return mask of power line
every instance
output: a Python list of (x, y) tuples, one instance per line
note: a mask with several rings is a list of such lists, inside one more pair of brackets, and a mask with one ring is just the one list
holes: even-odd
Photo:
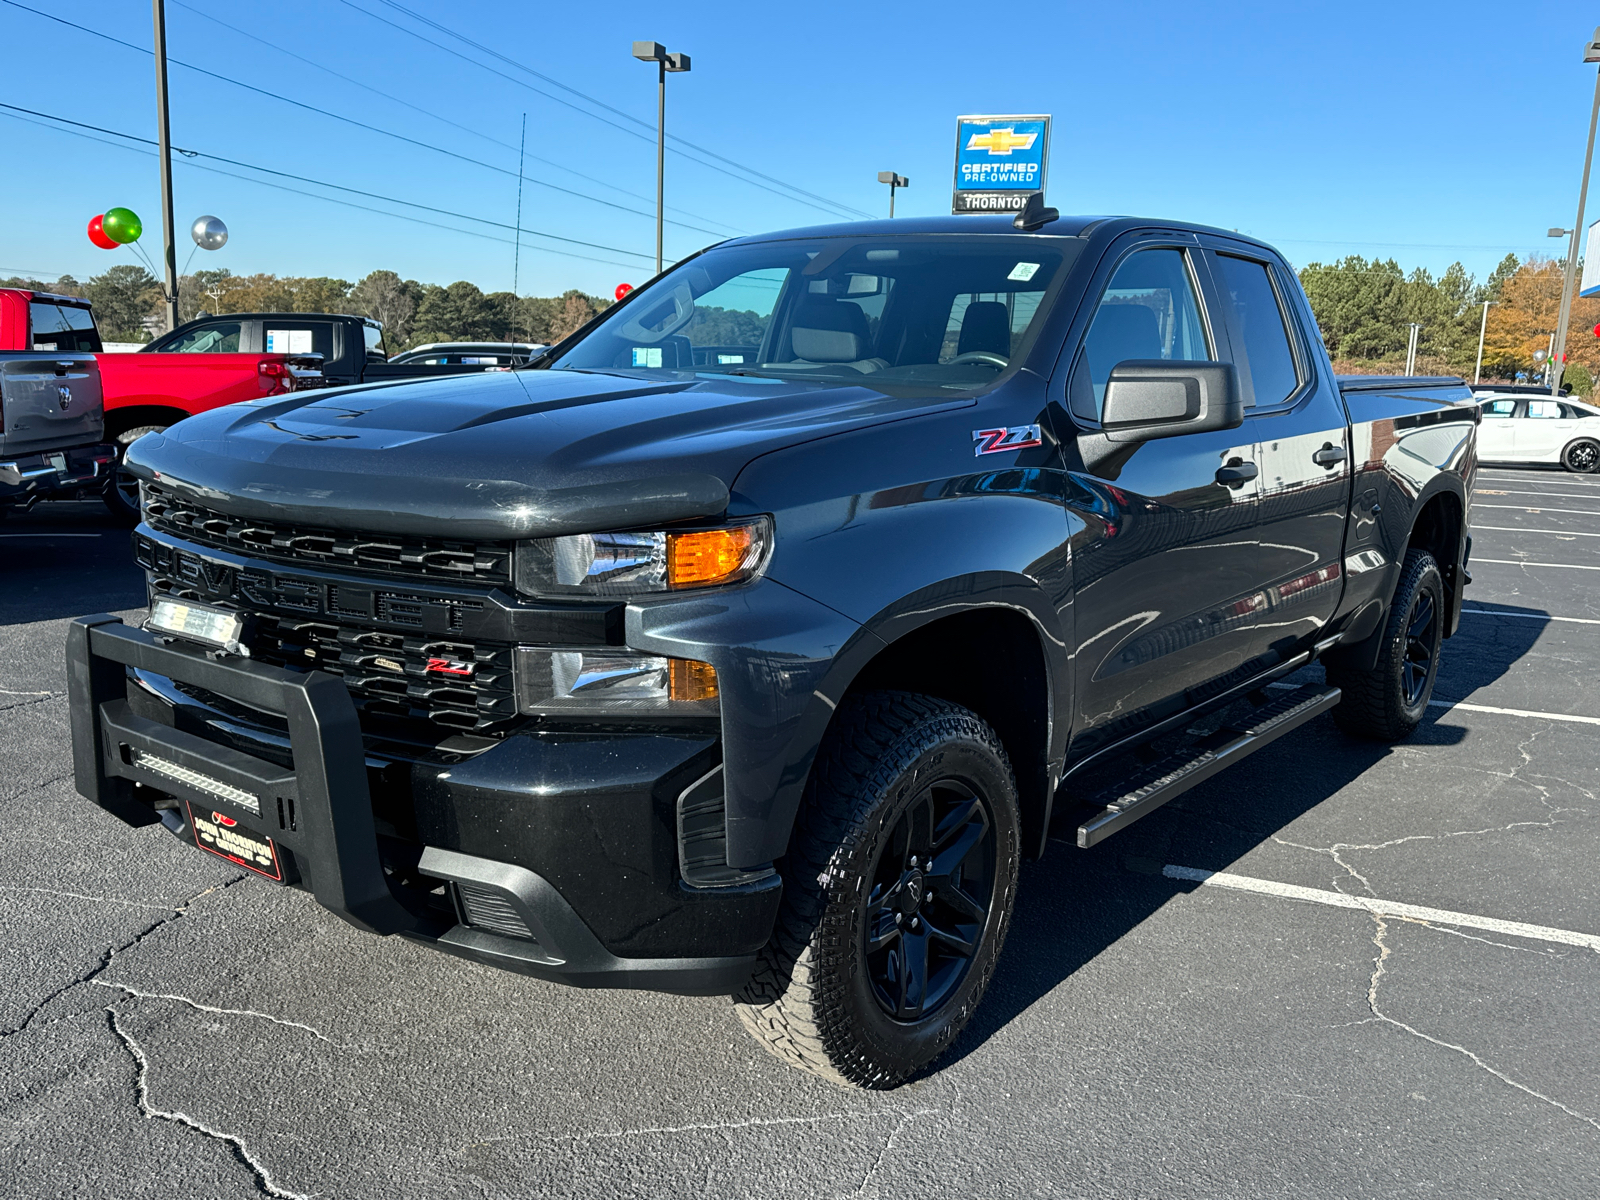
[[(869, 217), (868, 213), (804, 190), (670, 134), (668, 139), (787, 189), (783, 191), (753, 179), (746, 178), (714, 163), (702, 161), (677, 146), (670, 147), (674, 152), (687, 160), (778, 196), (835, 215), (841, 212), (852, 216)], [(437, 42), (348, 0), (339, 0), (347, 7), (439, 50), (631, 136), (649, 141), (649, 134), (618, 123), (514, 77)], [(614, 113), (633, 123), (648, 126), (639, 119), (548, 77), (396, 5), (390, 5), (431, 26), (519, 69)]]
[[(511, 240), (371, 207), (187, 161), (180, 160), (186, 166), (269, 188), (460, 234), (513, 245)], [(87, 128), (148, 146), (157, 145), (152, 140), (0, 102), (0, 109), (12, 110), (3, 114), (20, 121), (130, 151), (153, 155), (155, 151), (145, 150), (78, 131)], [(299, 181), (503, 229), (515, 228), (501, 222), (394, 198), (203, 153), (174, 147), (186, 159), (202, 157)], [(521, 233), (653, 261), (652, 256), (605, 245), (587, 242), (524, 228)], [(555, 255), (630, 269), (639, 269), (639, 264), (628, 264), (538, 245), (532, 245), (528, 248)], [(78, 128), (63, 129), (23, 116), (15, 116), (19, 111)]]
[[(169, 56), (170, 63), (231, 85), (323, 116), (505, 175), (516, 178), (518, 173), (490, 163), (297, 100), (243, 82)], [(146, 55), (151, 55), (152, 51), (94, 29), (30, 7), (15, 0), (0, 0), (4, 3)], [(653, 218), (654, 214), (583, 193), (532, 177), (526, 177), (528, 182), (635, 215)], [(718, 238), (726, 236), (716, 231), (669, 219), (670, 224)]]
[[(170, 0), (173, 4), (234, 33), (359, 88), (509, 151), (518, 149), (474, 127), (458, 122), (335, 70), (310, 58), (229, 23), (181, 0)], [(651, 197), (629, 191), (615, 184), (576, 170), (565, 164), (536, 155), (527, 157), (577, 177), (639, 200), (650, 202)], [(680, 208), (675, 209), (685, 215), (731, 229), (726, 223)]]

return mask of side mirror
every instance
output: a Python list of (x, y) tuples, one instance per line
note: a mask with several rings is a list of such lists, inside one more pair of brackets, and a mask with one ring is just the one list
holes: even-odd
[(1112, 443), (1125, 444), (1192, 433), (1233, 429), (1241, 426), (1245, 410), (1232, 363), (1156, 360), (1126, 360), (1114, 366), (1105, 388), (1102, 416), (1103, 435)]

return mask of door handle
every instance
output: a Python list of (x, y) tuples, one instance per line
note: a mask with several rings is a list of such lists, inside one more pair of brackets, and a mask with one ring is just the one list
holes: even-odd
[(1235, 486), (1256, 478), (1260, 471), (1256, 463), (1250, 462), (1236, 462), (1231, 464), (1220, 467), (1215, 474), (1215, 478), (1218, 483), (1230, 486)]
[(1331, 467), (1345, 460), (1347, 456), (1346, 450), (1341, 446), (1337, 447), (1328, 442), (1322, 448), (1313, 453), (1312, 457), (1314, 462), (1325, 467)]

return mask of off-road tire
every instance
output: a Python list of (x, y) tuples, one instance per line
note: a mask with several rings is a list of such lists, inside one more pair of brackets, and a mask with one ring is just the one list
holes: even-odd
[(1563, 451), (1561, 459), (1562, 465), (1567, 471), (1575, 473), (1594, 473), (1600, 466), (1600, 443), (1592, 439), (1582, 438), (1571, 443)]
[(103, 502), (110, 513), (121, 522), (131, 527), (137, 524), (140, 518), (138, 506), (119, 488), (122, 472), (121, 463), (128, 447), (136, 439), (144, 434), (163, 431), (167, 426), (140, 426), (125, 431), (114, 439), (117, 450), (117, 457), (110, 470), (102, 495)]
[[(895, 1087), (939, 1056), (967, 1024), (988, 985), (1009, 925), (1017, 884), (1021, 825), (1014, 773), (998, 735), (971, 710), (946, 701), (906, 692), (876, 692), (842, 704), (813, 767), (788, 854), (779, 864), (785, 887), (777, 926), (751, 980), (734, 999), (742, 1023), (776, 1058), (842, 1085), (878, 1089)], [(985, 805), (994, 842), (988, 906), (964, 975), (937, 1008), (914, 1023), (895, 1020), (875, 997), (866, 943), (868, 902), (875, 875), (888, 862), (897, 825), (932, 785), (944, 786), (956, 780)]]
[[(1444, 584), (1437, 562), (1428, 551), (1413, 548), (1406, 555), (1386, 620), (1382, 643), (1373, 669), (1354, 669), (1329, 662), (1327, 670), (1328, 682), (1342, 689), (1342, 700), (1333, 710), (1334, 721), (1346, 732), (1357, 737), (1391, 743), (1407, 739), (1425, 716), (1437, 677), (1446, 609)], [(1407, 696), (1406, 671), (1408, 650), (1415, 656), (1411, 627), (1421, 614), (1420, 606), (1432, 602), (1431, 657), (1419, 691)]]

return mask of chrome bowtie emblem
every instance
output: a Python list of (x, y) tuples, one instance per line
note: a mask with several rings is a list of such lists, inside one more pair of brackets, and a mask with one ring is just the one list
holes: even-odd
[(69, 387), (65, 385), (58, 385), (58, 397), (59, 407), (64, 411), (69, 408), (72, 402), (72, 393)]

